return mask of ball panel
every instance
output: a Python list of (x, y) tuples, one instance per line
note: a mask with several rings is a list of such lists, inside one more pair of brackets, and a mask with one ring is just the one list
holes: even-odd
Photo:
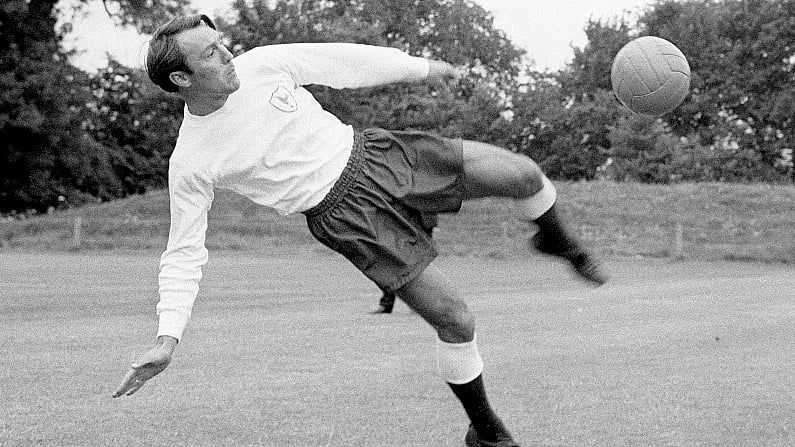
[(668, 67), (671, 72), (678, 72), (684, 74), (688, 77), (690, 76), (690, 69), (689, 65), (687, 61), (683, 56), (671, 55), (665, 55), (664, 59)]

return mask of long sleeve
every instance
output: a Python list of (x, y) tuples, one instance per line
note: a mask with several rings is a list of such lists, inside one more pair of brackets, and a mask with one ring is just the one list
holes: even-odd
[(196, 175), (186, 178), (173, 173), (179, 169), (172, 166), (169, 175), (169, 190), (171, 219), (168, 247), (161, 257), (159, 279), (159, 287), (160, 299), (156, 308), (159, 320), (158, 336), (167, 335), (180, 339), (189, 320), (202, 275), (202, 266), (209, 260), (205, 244), (207, 225), (207, 214), (213, 199), (213, 189), (210, 183)]
[(250, 57), (252, 63), (267, 62), (270, 66), (277, 67), (289, 73), (297, 85), (319, 84), (335, 88), (356, 88), (377, 86), (397, 82), (414, 82), (424, 80), (429, 72), (429, 64), (426, 59), (409, 55), (395, 48), (345, 43), (296, 43), (258, 47), (246, 53), (246, 58)]

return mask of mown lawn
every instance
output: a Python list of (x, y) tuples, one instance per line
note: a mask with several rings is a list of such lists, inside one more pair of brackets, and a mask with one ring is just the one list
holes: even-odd
[[(299, 446), (462, 447), (467, 421), (463, 411), (436, 372), (435, 337), (428, 326), (401, 304), (388, 316), (368, 315), (378, 296), (377, 289), (340, 257), (322, 248), (281, 255), (234, 251), (212, 252), (192, 320), (169, 368), (132, 397), (110, 398), (134, 357), (154, 343), (157, 252), (122, 252), (0, 253), (0, 394), (3, 398), (0, 437), (2, 447), (53, 446)], [(789, 265), (719, 261), (677, 261), (654, 259), (623, 259), (607, 262), (614, 280), (595, 290), (575, 280), (559, 263), (536, 256), (514, 259), (444, 256), (437, 263), (457, 283), (477, 318), (478, 341), (485, 363), (485, 375), (492, 402), (523, 446), (591, 447), (746, 446), (782, 447), (795, 445), (792, 367), (795, 319), (791, 295), (795, 282)]]

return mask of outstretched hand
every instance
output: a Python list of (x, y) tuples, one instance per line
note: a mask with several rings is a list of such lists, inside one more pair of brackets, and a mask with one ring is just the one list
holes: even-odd
[(433, 60), (429, 60), (429, 67), (428, 80), (431, 82), (438, 82), (457, 81), (462, 78), (464, 73), (463, 69), (452, 65), (443, 61)]
[(131, 366), (117, 390), (112, 395), (113, 399), (123, 395), (130, 396), (138, 391), (147, 381), (163, 371), (169, 365), (173, 351), (177, 343), (177, 339), (167, 336), (163, 336), (158, 339), (157, 345), (140, 356)]

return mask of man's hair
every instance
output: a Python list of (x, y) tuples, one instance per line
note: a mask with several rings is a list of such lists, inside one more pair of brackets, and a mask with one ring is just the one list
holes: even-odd
[(186, 63), (185, 58), (175, 38), (176, 35), (183, 31), (201, 26), (205, 24), (214, 30), (216, 26), (208, 16), (201, 14), (178, 17), (160, 26), (154, 34), (150, 42), (146, 60), (146, 67), (149, 78), (158, 86), (166, 92), (177, 92), (179, 88), (170, 80), (169, 75), (176, 71), (183, 71), (191, 75), (192, 73)]

